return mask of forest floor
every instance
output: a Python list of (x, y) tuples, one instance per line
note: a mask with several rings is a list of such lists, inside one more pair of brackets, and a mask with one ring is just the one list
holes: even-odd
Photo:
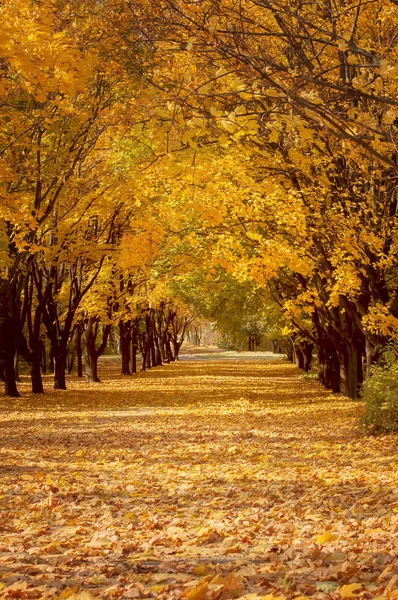
[(145, 598), (211, 600), (235, 598), (279, 600), (303, 597), (345, 599), (398, 598), (398, 437), (369, 438), (356, 428), (362, 404), (328, 394), (316, 382), (300, 378), (296, 368), (282, 361), (222, 359), (215, 355), (213, 360), (186, 360), (131, 377), (121, 377), (115, 360), (105, 358), (102, 363), (103, 383), (89, 385), (70, 378), (68, 392), (52, 391), (47, 379), (48, 394), (40, 398), (29, 395), (27, 381), (20, 400), (0, 398), (0, 598), (81, 598)]

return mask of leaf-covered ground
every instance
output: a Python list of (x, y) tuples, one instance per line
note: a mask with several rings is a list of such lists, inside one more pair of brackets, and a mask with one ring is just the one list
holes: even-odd
[(354, 598), (398, 598), (398, 502), (397, 437), (365, 438), (355, 427), (360, 404), (331, 396), (314, 382), (300, 379), (294, 366), (277, 362), (220, 360), (181, 362), (129, 378), (118, 376), (118, 367), (110, 359), (103, 383), (90, 386), (72, 379), (69, 392), (51, 392), (44, 397), (35, 397), (25, 392), (21, 400), (0, 399), (0, 596), (4, 598), (185, 598), (192, 600), (275, 597)]

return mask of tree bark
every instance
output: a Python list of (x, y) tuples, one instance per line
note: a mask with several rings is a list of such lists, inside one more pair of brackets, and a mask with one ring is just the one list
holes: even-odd
[(303, 357), (303, 367), (302, 367), (305, 372), (309, 372), (311, 368), (312, 360), (312, 355), (314, 346), (312, 343), (306, 342), (301, 342), (300, 345)]
[(32, 393), (37, 394), (44, 394), (43, 382), (42, 381), (40, 363), (40, 354), (34, 354), (31, 365), (31, 385)]
[(137, 371), (137, 355), (139, 340), (139, 319), (135, 319), (132, 326), (131, 335), (132, 339), (131, 350), (131, 372), (135, 374)]
[(14, 359), (16, 348), (16, 327), (12, 316), (8, 312), (6, 308), (0, 318), (0, 341), (2, 342), (3, 350), (5, 393), (6, 396), (17, 398), (20, 397), (17, 387)]
[(330, 339), (325, 338), (319, 341), (318, 346), (318, 363), (319, 361), (318, 377), (319, 381), (328, 389), (332, 390), (335, 394), (340, 391), (340, 367), (338, 357), (334, 346)]
[(352, 399), (357, 399), (359, 396), (360, 386), (363, 381), (362, 358), (362, 350), (357, 344), (352, 343), (343, 350), (338, 351), (339, 362), (340, 366), (340, 393), (345, 396)]
[(47, 372), (47, 365), (46, 348), (45, 341), (41, 339), (40, 344), (40, 354), (41, 356), (40, 363), (43, 374)]
[(77, 361), (77, 374), (78, 378), (82, 378), (83, 376), (82, 344), (82, 329), (80, 323), (77, 327), (76, 349)]
[(66, 369), (67, 351), (66, 346), (64, 349), (62, 346), (54, 357), (54, 389), (66, 390)]
[(122, 368), (121, 373), (124, 375), (130, 375), (130, 354), (131, 338), (132, 336), (131, 331), (132, 327), (131, 325), (131, 321), (123, 322), (121, 321), (119, 324), (120, 340), (120, 345), (122, 364)]

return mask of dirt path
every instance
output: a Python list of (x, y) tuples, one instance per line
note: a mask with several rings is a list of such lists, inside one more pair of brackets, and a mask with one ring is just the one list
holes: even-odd
[(226, 360), (185, 361), (130, 378), (118, 376), (111, 360), (103, 384), (89, 386), (72, 379), (69, 392), (53, 392), (38, 398), (25, 394), (21, 400), (0, 399), (0, 596), (6, 598), (86, 598), (90, 597), (121, 598), (187, 598), (191, 600), (276, 597), (352, 598), (398, 598), (398, 502), (397, 437), (365, 438), (356, 430), (355, 420), (361, 405), (330, 396), (312, 381), (299, 380), (295, 367), (277, 362)]

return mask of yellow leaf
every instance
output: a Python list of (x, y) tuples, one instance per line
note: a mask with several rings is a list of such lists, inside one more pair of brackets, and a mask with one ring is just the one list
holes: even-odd
[(194, 575), (201, 576), (207, 575), (209, 571), (209, 565), (202, 563), (192, 568), (192, 572)]
[(184, 596), (189, 600), (205, 600), (207, 595), (208, 588), (208, 584), (207, 582), (203, 582), (198, 586), (191, 590), (183, 594), (183, 598)]
[(229, 136), (225, 135), (227, 134), (223, 134), (219, 136), (218, 141), (221, 146), (224, 147), (228, 146), (229, 140)]
[(316, 539), (316, 543), (321, 544), (337, 540), (338, 536), (330, 531), (326, 531), (322, 534), (317, 536)]
[(217, 574), (210, 582), (211, 585), (216, 585), (221, 584), (219, 585), (223, 584), (224, 580), (222, 576), (219, 574)]
[(271, 97), (278, 97), (282, 94), (280, 92), (272, 88), (270, 88), (264, 91), (265, 95)]
[(357, 583), (352, 583), (354, 584), (344, 585), (338, 590), (340, 593), (342, 599), (348, 599), (353, 598), (355, 597), (357, 592), (362, 589), (362, 585)]
[(273, 130), (268, 137), (269, 141), (272, 142), (278, 142), (279, 138), (279, 134), (278, 131), (274, 130)]

